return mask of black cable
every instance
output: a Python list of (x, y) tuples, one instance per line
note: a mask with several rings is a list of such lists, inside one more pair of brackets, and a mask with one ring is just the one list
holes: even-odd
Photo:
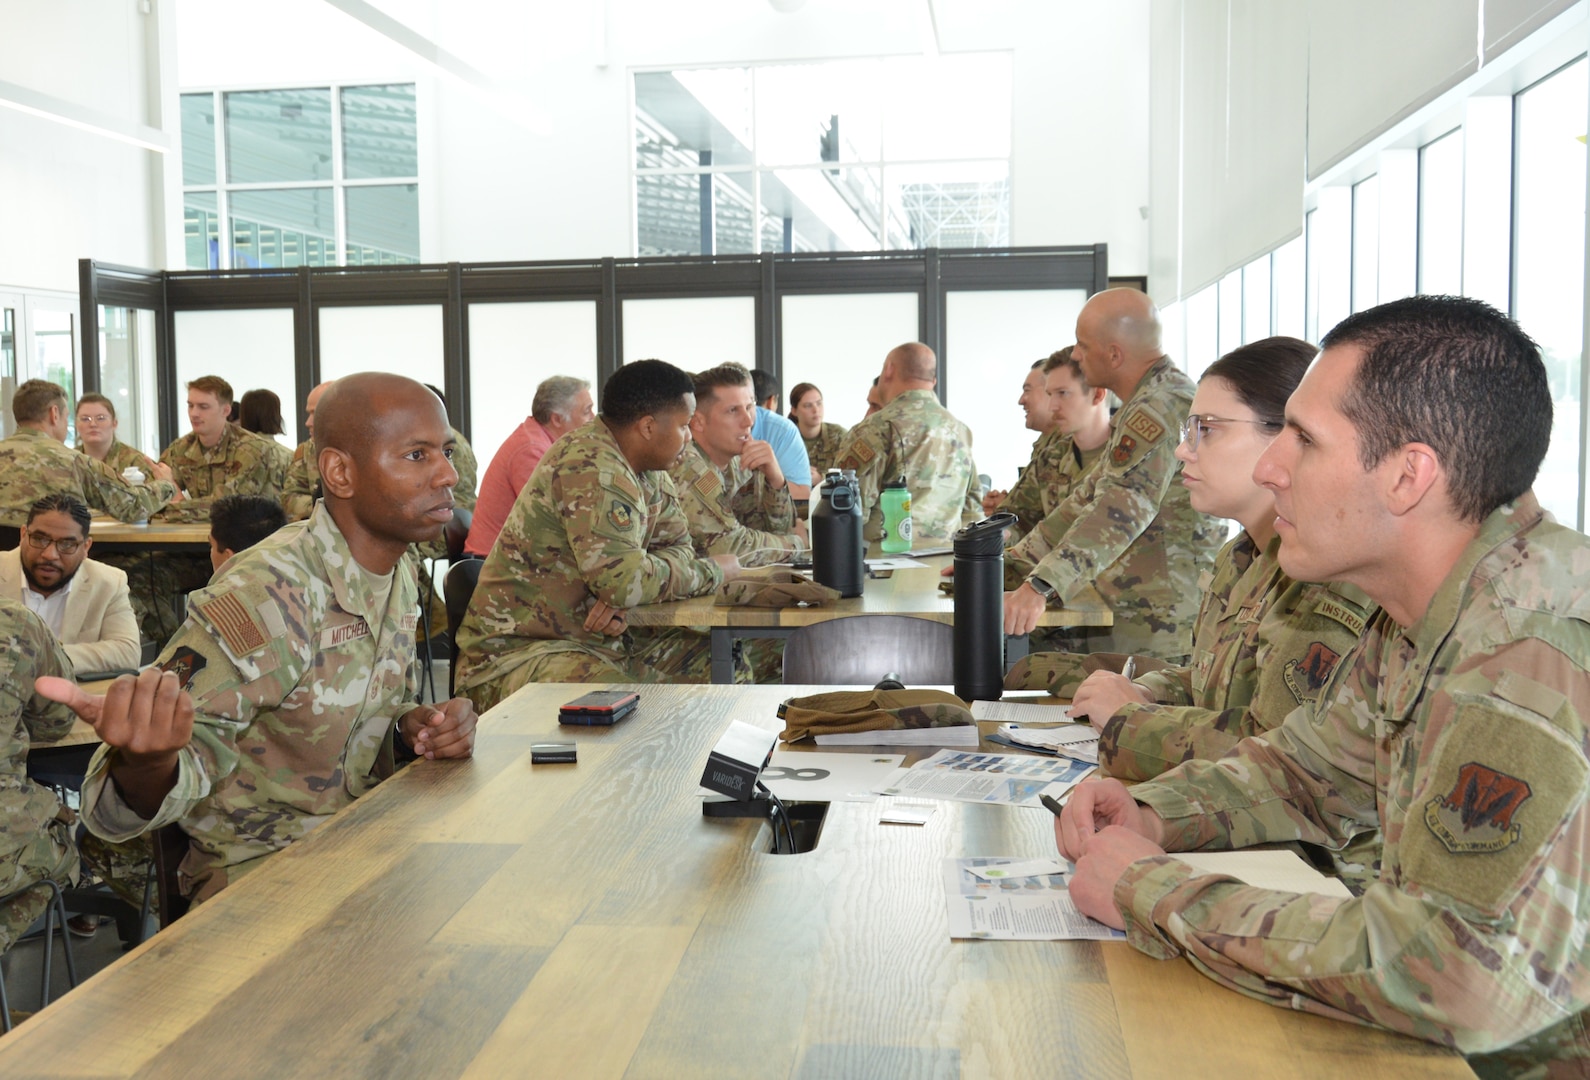
[(779, 837), (778, 832), (779, 820), (782, 819), (787, 843), (787, 854), (796, 854), (796, 844), (792, 826), (787, 809), (778, 796), (759, 779), (755, 789), (766, 796), (775, 808), (772, 825), (774, 834), (775, 854), (779, 853)]

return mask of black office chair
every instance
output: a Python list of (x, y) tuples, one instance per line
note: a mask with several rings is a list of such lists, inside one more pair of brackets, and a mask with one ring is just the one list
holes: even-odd
[[(464, 558), (464, 548), (472, 523), (472, 512), (462, 507), (455, 507), (453, 517), (444, 528), (442, 536), (444, 540), (448, 565), (452, 566)], [(429, 586), (421, 599), (421, 624), (423, 639), (419, 646), (423, 663), (421, 684), (423, 689), (428, 683), (431, 699), (435, 699), (434, 675), (432, 666), (434, 658), (431, 645)], [(426, 559), (424, 579), (427, 583), (434, 581), (434, 560)]]
[(798, 628), (789, 637), (784, 651), (783, 676), (784, 684), (831, 684), (872, 686), (891, 673), (907, 686), (954, 684), (952, 625), (908, 616), (866, 615), (835, 619)]
[(444, 600), (447, 614), (450, 645), (449, 692), (451, 698), (456, 692), (456, 670), (459, 652), (457, 641), (458, 630), (464, 618), (477, 585), (484, 560), (479, 558), (467, 558), (452, 565), (444, 578)]

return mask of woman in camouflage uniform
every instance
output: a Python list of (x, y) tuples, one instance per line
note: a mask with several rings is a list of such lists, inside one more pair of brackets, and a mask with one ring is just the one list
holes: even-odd
[(77, 449), (106, 464), (119, 473), (134, 465), (148, 476), (154, 464), (146, 455), (120, 441), (116, 436), (118, 423), (114, 405), (108, 397), (97, 393), (90, 393), (83, 396), (78, 402), (76, 411)]
[[(1159, 667), (1130, 681), (1113, 670), (1095, 670), (1074, 691), (1073, 714), (1086, 717), (1101, 731), (1100, 762), (1105, 774), (1132, 780), (1152, 778), (1185, 760), (1218, 758), (1244, 737), (1269, 731), (1297, 706), (1318, 696), (1339, 661), (1355, 644), (1375, 606), (1355, 586), (1294, 582), (1279, 567), (1273, 495), (1251, 479), (1259, 456), (1284, 426), (1284, 405), (1317, 351), (1299, 339), (1275, 337), (1247, 345), (1223, 356), (1202, 375), (1176, 454), (1193, 508), (1206, 514), (1235, 519), (1244, 529), (1218, 553), (1213, 571), (1200, 584), (1204, 597), (1193, 637), (1193, 664), (1188, 667)], [(1034, 660), (1033, 668), (1060, 676), (1050, 686), (1062, 691), (1068, 656)], [(1123, 657), (1104, 666), (1119, 669)]]
[(814, 486), (820, 485), (828, 469), (836, 465), (846, 430), (841, 425), (824, 422), (824, 402), (822, 392), (814, 384), (802, 382), (794, 387), (791, 394), (791, 410), (789, 417), (798, 427), (806, 448), (811, 468), (811, 481)]

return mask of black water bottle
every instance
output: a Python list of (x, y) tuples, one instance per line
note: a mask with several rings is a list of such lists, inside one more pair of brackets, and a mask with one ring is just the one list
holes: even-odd
[(810, 514), (810, 529), (813, 554), (813, 578), (817, 582), (835, 589), (844, 597), (860, 596), (863, 590), (864, 574), (863, 520), (860, 506), (859, 485), (853, 473), (847, 474), (830, 468), (820, 489), (820, 497)]
[(1003, 554), (1005, 529), (1017, 521), (1015, 514), (1001, 512), (961, 529), (953, 538), (954, 556), (954, 606), (953, 667), (955, 695), (965, 701), (1000, 699), (1003, 690), (1004, 672)]

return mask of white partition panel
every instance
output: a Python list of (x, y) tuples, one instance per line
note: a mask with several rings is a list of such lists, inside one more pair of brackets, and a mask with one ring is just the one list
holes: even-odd
[(504, 439), (530, 414), (535, 390), (541, 381), (554, 375), (567, 375), (590, 381), (594, 398), (597, 393), (597, 325), (595, 301), (548, 301), (544, 302), (474, 303), (468, 308), (471, 402), (471, 443), (477, 454), (482, 476)]
[(800, 382), (813, 382), (823, 393), (827, 421), (850, 427), (862, 419), (871, 382), (880, 373), (885, 354), (897, 345), (917, 340), (920, 333), (918, 296), (914, 293), (862, 293), (842, 295), (793, 295), (782, 297), (782, 380), (787, 412), (789, 391)]
[(178, 402), (178, 434), (187, 432), (185, 383), (205, 375), (217, 375), (230, 383), (237, 399), (250, 389), (269, 389), (280, 397), (289, 440), (295, 440), (298, 390), (296, 379), (293, 311), (288, 308), (176, 311), (174, 339)]
[(1007, 489), (1016, 481), (1018, 467), (1028, 464), (1037, 434), (1024, 428), (1022, 409), (1017, 404), (1023, 381), (1033, 362), (1073, 343), (1076, 319), (1088, 296), (1084, 290), (1015, 290), (1011, 291), (955, 291), (946, 295), (947, 407), (973, 430), (975, 459), (979, 472), (990, 475), (996, 489)]
[(656, 357), (692, 373), (732, 360), (749, 368), (755, 367), (756, 318), (754, 297), (726, 297), (625, 300), (622, 304), (623, 362)]
[(328, 381), (361, 371), (381, 371), (403, 375), (442, 388), (444, 373), (443, 350), (443, 310), (441, 305), (411, 305), (329, 306), (319, 309), (321, 378)]

